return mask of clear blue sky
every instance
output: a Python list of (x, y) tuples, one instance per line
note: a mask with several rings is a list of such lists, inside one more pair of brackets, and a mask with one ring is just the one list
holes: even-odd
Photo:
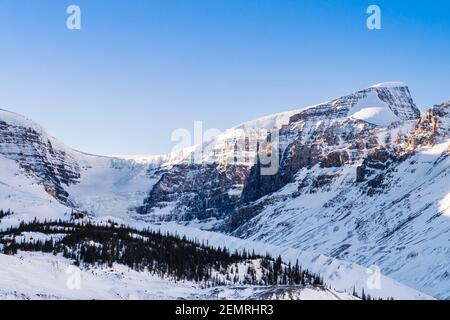
[[(421, 108), (450, 99), (450, 0), (411, 1), (380, 1), (222, 0), (0, 0), (0, 107), (24, 114), (45, 126), (49, 132), (73, 147), (83, 151), (104, 154), (156, 154), (169, 152), (174, 143), (170, 141), (171, 132), (178, 128), (192, 129), (194, 120), (203, 120), (206, 127), (224, 129), (259, 116), (288, 110), (323, 101), (379, 82), (404, 81), (409, 85), (415, 99)], [(366, 9), (371, 3), (381, 6), (383, 31), (371, 31), (366, 28)], [(66, 30), (66, 7), (71, 4), (80, 5), (82, 12), (82, 31)]]

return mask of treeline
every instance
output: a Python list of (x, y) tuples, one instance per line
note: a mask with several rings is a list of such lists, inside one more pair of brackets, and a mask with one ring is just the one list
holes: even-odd
[[(268, 255), (262, 256), (245, 250), (241, 252), (231, 252), (225, 248), (216, 248), (178, 236), (151, 230), (138, 230), (122, 225), (111, 223), (96, 224), (89, 222), (46, 221), (42, 222), (35, 220), (29, 223), (22, 223), (17, 227), (10, 228), (0, 233), (0, 246), (4, 254), (16, 254), (19, 250), (50, 253), (63, 256), (74, 261), (76, 265), (98, 265), (111, 267), (115, 263), (125, 265), (134, 270), (142, 272), (150, 272), (161, 277), (168, 277), (177, 281), (184, 280), (193, 281), (211, 286), (222, 285), (234, 283), (253, 285), (324, 285), (321, 277), (301, 268), (298, 262), (294, 265), (283, 263), (281, 257), (274, 259)], [(31, 241), (15, 240), (25, 232), (36, 232), (48, 235), (46, 240), (35, 240)]]
[[(358, 294), (355, 287), (353, 287), (353, 291), (352, 294), (353, 296), (362, 300), (384, 300), (380, 298), (379, 299), (373, 298), (370, 294), (366, 294), (364, 288), (362, 288), (362, 290), (361, 294)], [(389, 297), (385, 300), (394, 300), (394, 298), (393, 297)]]
[(11, 215), (12, 215), (12, 213), (9, 209), (8, 211), (0, 210), (0, 220), (5, 217)]

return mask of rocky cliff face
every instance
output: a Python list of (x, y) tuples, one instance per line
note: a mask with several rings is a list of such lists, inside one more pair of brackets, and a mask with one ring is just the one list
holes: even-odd
[(449, 136), (450, 130), (450, 101), (442, 104), (436, 105), (431, 108), (424, 114), (416, 125), (413, 134), (409, 137), (411, 138), (410, 143), (413, 148), (417, 146), (424, 145), (433, 145), (440, 142), (444, 139)]
[(80, 168), (76, 160), (62, 148), (61, 148), (55, 140), (48, 136), (42, 128), (24, 117), (5, 111), (0, 110), (0, 154), (8, 159), (15, 160), (26, 173), (36, 178), (50, 195), (62, 202), (67, 203), (69, 195), (65, 189), (69, 185), (77, 183), (80, 176)]
[[(140, 214), (145, 215), (153, 211), (157, 213), (151, 217), (155, 220), (167, 221), (174, 220), (182, 221), (199, 220), (204, 220), (212, 218), (222, 219), (232, 212), (239, 198), (237, 193), (233, 193), (234, 188), (242, 182), (242, 178), (245, 174), (246, 168), (239, 166), (233, 166), (229, 167), (225, 170), (220, 170), (215, 164), (181, 164), (173, 167), (162, 175), (160, 179), (155, 185), (148, 196), (144, 201), (144, 205), (137, 209)], [(241, 170), (245, 173), (240, 174)]]

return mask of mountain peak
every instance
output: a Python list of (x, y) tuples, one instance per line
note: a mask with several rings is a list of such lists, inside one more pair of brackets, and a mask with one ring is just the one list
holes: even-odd
[(377, 84), (376, 84), (370, 87), (373, 88), (392, 88), (407, 87), (407, 85), (403, 82), (385, 82)]
[(20, 127), (31, 128), (35, 130), (35, 131), (42, 132), (44, 131), (43, 127), (32, 120), (20, 114), (7, 110), (1, 109), (0, 107), (0, 120), (13, 126)]
[(349, 111), (348, 116), (354, 119), (362, 120), (379, 126), (386, 127), (395, 122), (412, 120), (420, 118), (420, 111), (414, 103), (408, 88), (403, 82), (386, 82), (372, 86), (365, 90), (362, 90), (363, 95), (357, 102), (352, 105)]
[(402, 82), (385, 82), (367, 88), (306, 109), (294, 115), (290, 119), (290, 123), (308, 119), (314, 121), (334, 118), (334, 119), (351, 117), (371, 123), (380, 126), (388, 126), (391, 122), (412, 120), (420, 118), (420, 111), (413, 101), (408, 87)]

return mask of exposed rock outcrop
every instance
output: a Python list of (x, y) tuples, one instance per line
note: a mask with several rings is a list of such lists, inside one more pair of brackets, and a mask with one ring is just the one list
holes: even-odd
[[(31, 124), (27, 119), (23, 118), (23, 123), (17, 122), (8, 122), (0, 120), (0, 154), (9, 159), (17, 161), (22, 169), (28, 174), (36, 177), (45, 188), (50, 195), (64, 203), (68, 203), (68, 194), (63, 187), (68, 186), (72, 184), (76, 184), (80, 176), (80, 169), (76, 160), (72, 158), (62, 149), (58, 148), (54, 148), (51, 138), (47, 136), (43, 130), (35, 124)], [(20, 116), (5, 111), (1, 111), (0, 119), (12, 116), (21, 120)]]

